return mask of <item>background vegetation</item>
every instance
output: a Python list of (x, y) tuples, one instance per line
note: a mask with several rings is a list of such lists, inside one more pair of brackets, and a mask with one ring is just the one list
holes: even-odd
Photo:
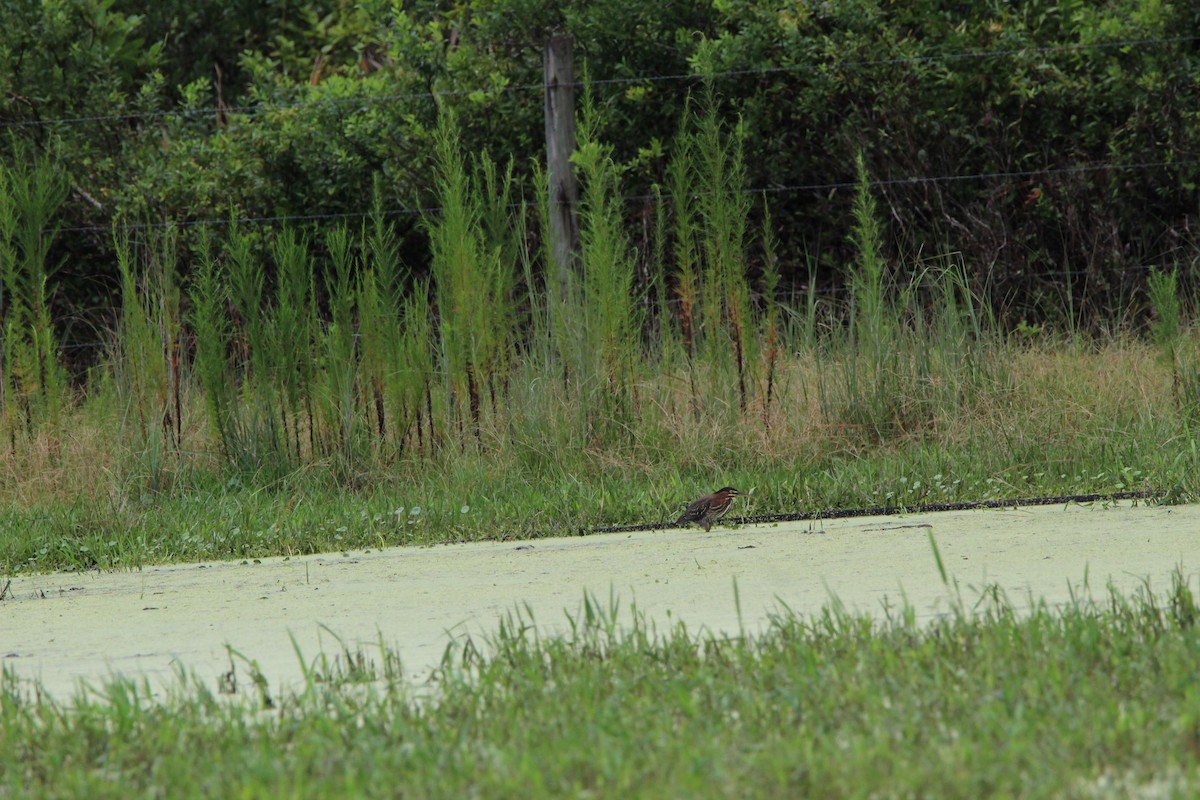
[[(0, 437), (0, 554), (7, 569), (113, 566), (182, 558), (233, 557), (453, 538), (583, 532), (597, 524), (672, 520), (683, 502), (724, 483), (756, 488), (755, 512), (1151, 488), (1180, 500), (1195, 497), (1200, 373), (1191, 326), (1195, 165), (1196, 11), (1184, 4), (999, 4), (965, 18), (941, 3), (552, 4), (232, 3), (216, 8), (74, 0), (12, 3), (0, 8), (0, 121), (7, 129), (0, 172)], [(558, 30), (570, 31), (590, 80), (579, 96), (580, 249), (570, 280), (546, 281), (540, 48)]]
[(1191, 3), (994, 2), (970, 7), (933, 0), (899, 4), (865, 0), (691, 4), (486, 0), (462, 4), (334, 0), (327, 2), (138, 3), (127, 0), (17, 1), (0, 10), (0, 122), (10, 134), (0, 144), (6, 162), (22, 159), (30, 146), (59, 162), (70, 185), (51, 262), (64, 261), (53, 297), (58, 316), (80, 319), (66, 333), (80, 344), (111, 317), (119, 282), (109, 235), (111, 222), (211, 224), (220, 236), (230, 215), (268, 222), (280, 217), (360, 220), (370, 211), (376, 175), (406, 263), (424, 275), (431, 256), (417, 209), (436, 202), (437, 108), (453, 109), (464, 153), (488, 152), (526, 179), (542, 152), (541, 48), (552, 32), (569, 32), (594, 84), (598, 138), (611, 146), (642, 284), (653, 274), (652, 187), (665, 184), (690, 94), (710, 75), (725, 125), (743, 125), (747, 188), (769, 195), (783, 292), (844, 286), (855, 158), (861, 153), (889, 224), (886, 254), (892, 261), (951, 248), (962, 253), (971, 287), (1011, 322), (1092, 322), (1125, 310), (1144, 285), (1148, 269), (1179, 265), (1185, 286), (1193, 282), (1197, 132), (1200, 13)]

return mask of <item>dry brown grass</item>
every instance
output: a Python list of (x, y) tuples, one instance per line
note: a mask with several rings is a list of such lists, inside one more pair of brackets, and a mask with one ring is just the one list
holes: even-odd
[[(1021, 414), (1028, 420), (1027, 427), (1052, 441), (1065, 441), (1099, 425), (1122, 426), (1153, 415), (1176, 413), (1171, 371), (1150, 347), (1135, 340), (1125, 340), (1078, 352), (1032, 350), (1017, 352), (1013, 357), (1013, 373), (1016, 380), (1016, 389), (1010, 414)], [(1004, 420), (1005, 409), (997, 409), (989, 415), (993, 420)]]
[[(821, 406), (820, 383), (842, 367), (806, 352), (779, 361), (773, 402), (764, 410), (761, 393), (744, 414), (733, 403), (705, 398), (705, 409), (698, 414), (687, 373), (657, 376), (638, 387), (639, 413), (617, 423), (624, 434), (604, 440), (596, 438), (557, 380), (537, 380), (511, 394), (509, 406), (485, 414), (481, 444), (466, 436), (460, 450), (474, 450), (508, 468), (570, 460), (598, 471), (653, 476), (668, 464), (677, 472), (722, 474), (732, 465), (807, 464), (900, 451), (915, 444), (964, 453), (1002, 443), (1011, 451), (1068, 446), (1081, 437), (1123, 436), (1122, 430), (1158, 416), (1176, 414), (1170, 371), (1150, 347), (1131, 338), (1088, 349), (1009, 347), (998, 354), (1006, 363), (1011, 384), (976, 393), (958, 407), (943, 407), (923, 425), (881, 442), (859, 427), (829, 416)], [(119, 502), (143, 488), (170, 489), (174, 474), (199, 468), (219, 472), (219, 459), (205, 420), (201, 398), (193, 391), (186, 406), (183, 441), (178, 449), (168, 447), (151, 467), (109, 403), (90, 402), (70, 408), (60, 429), (7, 438), (0, 459), (0, 503), (28, 507), (52, 501)], [(409, 454), (401, 458), (380, 451), (367, 456), (364, 473), (384, 482), (428, 468), (428, 456)], [(322, 464), (304, 464), (300, 471), (321, 470)], [(448, 449), (439, 459), (454, 458)]]
[(104, 496), (111, 482), (110, 478), (121, 459), (121, 448), (109, 429), (78, 408), (67, 411), (61, 428), (8, 437), (0, 461), (0, 496), (5, 502), (21, 505), (30, 505), (48, 498), (71, 497), (94, 500)]
[(192, 397), (185, 410), (181, 445), (163, 448), (157, 476), (147, 474), (144, 449), (123, 425), (119, 414), (106, 402), (85, 402), (74, 404), (65, 411), (59, 427), (32, 432), (6, 433), (0, 459), (0, 502), (28, 507), (48, 502), (122, 503), (140, 487), (169, 485), (172, 475), (196, 465), (216, 466), (216, 455), (209, 441), (200, 397)]

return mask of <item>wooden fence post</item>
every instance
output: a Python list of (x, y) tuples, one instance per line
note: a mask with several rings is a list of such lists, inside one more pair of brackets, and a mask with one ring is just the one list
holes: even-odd
[(549, 199), (550, 250), (557, 279), (557, 297), (560, 302), (565, 298), (574, 264), (578, 240), (578, 229), (575, 210), (578, 200), (578, 189), (570, 156), (575, 148), (574, 85), (572, 39), (568, 34), (551, 37), (545, 46), (544, 65), (545, 129)]

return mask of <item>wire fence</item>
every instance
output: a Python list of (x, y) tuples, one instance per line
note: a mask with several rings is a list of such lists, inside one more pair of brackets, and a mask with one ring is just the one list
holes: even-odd
[[(870, 179), (866, 184), (871, 188), (878, 188), (977, 181), (1020, 180), (1061, 175), (1119, 171), (1169, 170), (1200, 165), (1200, 159), (1174, 159), (1158, 161), (1124, 164), (1114, 162), (1092, 163), (1029, 170)], [(232, 224), (262, 225), (364, 219), (375, 213), (372, 208), (352, 211), (323, 213), (210, 218), (137, 223), (122, 223), (118, 228), (129, 231), (206, 226), (226, 226)], [(826, 192), (856, 188), (859, 182), (849, 181), (764, 186), (742, 189), (741, 194), (770, 195)], [(443, 209), (440, 205), (416, 207), (394, 207), (385, 209), (381, 212), (386, 217), (435, 215)], [(112, 226), (74, 226), (59, 228), (60, 232), (84, 233), (91, 232), (111, 232)], [(623, 196), (624, 203), (652, 202), (657, 196), (651, 193)], [(536, 200), (508, 204), (509, 209), (536, 208)]]
[[(801, 283), (778, 297), (785, 307), (795, 309), (802, 308), (805, 297), (810, 294), (830, 298), (847, 295), (854, 290), (845, 284), (823, 283), (815, 285)], [(1031, 270), (1021, 277), (1046, 280), (1079, 278), (1092, 274), (1090, 270), (1085, 269)], [(81, 352), (101, 350), (112, 346), (112, 341), (77, 341), (60, 343), (58, 349), (65, 352)], [(1143, 275), (1152, 271), (1167, 269), (1169, 265), (1154, 263), (1143, 263), (1111, 270), (1105, 274), (1110, 277), (1138, 274)], [(107, 318), (115, 318), (122, 310), (119, 306), (107, 305), (93, 305), (86, 309), (87, 314)], [(350, 335), (357, 341), (363, 334), (356, 332)], [(670, 305), (675, 305), (678, 301), (672, 300)]]

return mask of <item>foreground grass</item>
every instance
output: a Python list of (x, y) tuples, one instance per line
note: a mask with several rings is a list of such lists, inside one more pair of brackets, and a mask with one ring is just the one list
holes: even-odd
[(1200, 466), (1189, 421), (1174, 402), (1171, 373), (1147, 347), (1131, 339), (1088, 351), (1071, 347), (1012, 350), (1004, 357), (1012, 362), (1013, 386), (986, 395), (984, 402), (934, 416), (920, 432), (879, 443), (852, 426), (828, 424), (814, 386), (838, 365), (797, 356), (782, 369), (777, 401), (765, 422), (761, 414), (695, 417), (685, 410), (648, 416), (613, 444), (570, 439), (567, 426), (548, 423), (545, 394), (530, 398), (489, 441), (410, 461), (376, 462), (364, 457), (361, 470), (346, 482), (319, 461), (278, 477), (229, 472), (210, 451), (200, 408), (193, 409), (180, 451), (158, 453), (133, 447), (103, 404), (85, 404), (61, 427), (0, 455), (0, 570), (6, 573), (37, 570), (137, 567), (149, 563), (299, 554), (462, 539), (580, 534), (595, 526), (672, 521), (686, 501), (726, 483), (756, 492), (736, 513), (753, 514), (1153, 489), (1180, 500), (1200, 497)]
[(918, 624), (905, 608), (882, 621), (846, 613), (835, 604), (813, 618), (780, 613), (762, 636), (727, 639), (675, 628), (658, 633), (635, 611), (623, 626), (619, 609), (589, 600), (566, 636), (539, 639), (527, 614), (513, 614), (489, 642), (454, 646), (419, 700), (413, 688), (393, 680), (395, 656), (384, 651), (382, 671), (360, 652), (339, 663), (354, 669), (312, 669), (306, 690), (264, 703), (271, 691), (244, 678), (238, 698), (219, 696), (213, 688), (184, 680), (162, 701), (143, 684), (117, 682), (63, 703), (40, 696), (8, 674), (0, 682), (0, 796), (292, 796), (519, 797), (604, 796), (677, 797), (1191, 797), (1200, 784), (1200, 696), (1194, 677), (1200, 658), (1200, 610), (1188, 577), (1178, 574), (1166, 596), (1143, 592), (1018, 613), (996, 590), (934, 622)]

